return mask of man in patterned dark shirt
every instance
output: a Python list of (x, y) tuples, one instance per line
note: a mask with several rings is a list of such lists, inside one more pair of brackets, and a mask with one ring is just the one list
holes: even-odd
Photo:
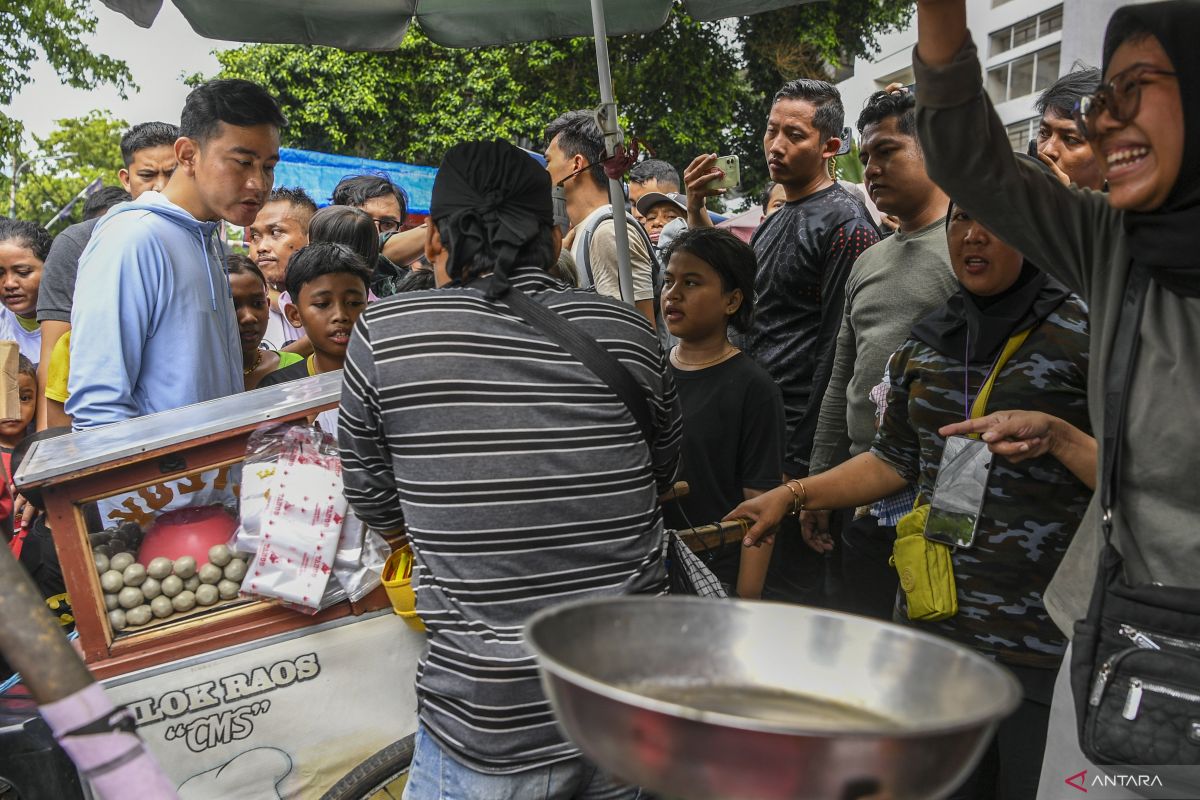
[[(862, 252), (879, 240), (879, 232), (861, 202), (830, 178), (830, 161), (840, 149), (844, 111), (838, 90), (826, 81), (799, 78), (784, 85), (776, 94), (767, 123), (763, 147), (771, 179), (783, 187), (787, 203), (758, 227), (751, 242), (758, 259), (754, 324), (741, 346), (777, 381), (783, 393), (787, 426), (784, 468), (789, 477), (806, 477), (820, 408), (831, 371), (844, 304), (844, 285), (854, 262)], [(795, 530), (785, 530), (775, 546), (766, 594), (779, 598), (803, 599), (812, 578), (803, 574), (814, 559)], [(716, 154), (699, 155), (685, 171), (690, 227), (711, 226), (704, 200), (721, 192), (706, 188), (709, 181), (723, 174), (715, 168)]]

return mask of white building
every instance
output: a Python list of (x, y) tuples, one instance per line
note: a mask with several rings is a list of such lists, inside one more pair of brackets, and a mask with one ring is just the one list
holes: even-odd
[[(1037, 96), (1063, 74), (1079, 65), (1100, 66), (1103, 35), (1109, 18), (1117, 7), (1141, 0), (967, 0), (968, 22), (983, 63), (986, 88), (1008, 130), (1014, 149), (1023, 150), (1038, 128), (1034, 106)], [(871, 94), (894, 82), (913, 83), (912, 50), (916, 42), (916, 14), (907, 30), (881, 36), (879, 53), (871, 60), (856, 59), (852, 70), (844, 70), (838, 75), (850, 74), (837, 82), (846, 111), (846, 124), (853, 127), (864, 104)]]

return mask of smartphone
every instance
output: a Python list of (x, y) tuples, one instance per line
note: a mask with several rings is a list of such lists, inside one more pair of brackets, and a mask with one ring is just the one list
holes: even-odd
[(711, 190), (735, 188), (740, 182), (740, 163), (737, 155), (718, 156), (715, 167), (724, 173), (724, 177), (714, 179), (707, 184), (707, 188)]
[(992, 458), (986, 442), (966, 437), (954, 436), (947, 439), (940, 464), (925, 532), (926, 539), (955, 547), (968, 548), (974, 544), (980, 514), (985, 497)]
[(1037, 159), (1039, 154), (1036, 139), (1031, 139), (1028, 144), (1027, 149), (1027, 154), (1031, 157)]

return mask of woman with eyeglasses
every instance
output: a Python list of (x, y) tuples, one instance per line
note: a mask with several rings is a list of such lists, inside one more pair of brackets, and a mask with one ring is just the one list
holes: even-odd
[[(1200, 391), (1200, 359), (1195, 356), (1200, 333), (1200, 102), (1195, 37), (1200, 28), (1200, 3), (1180, 0), (1122, 7), (1111, 18), (1103, 45), (1103, 86), (1079, 102), (1075, 116), (1081, 134), (1091, 145), (1110, 188), (1108, 194), (1063, 185), (1014, 159), (1005, 131), (982, 86), (980, 61), (966, 26), (966, 0), (918, 0), (919, 37), (914, 60), (918, 91), (918, 127), (930, 175), (989, 228), (1084, 297), (1091, 312), (1090, 417), (1104, 456), (1105, 376), (1127, 362), (1131, 373), (1119, 450), (1122, 466), (1114, 495), (1111, 536), (1123, 559), (1125, 578), (1130, 584), (1196, 588), (1200, 574), (1200, 534), (1195, 523), (1200, 506), (1195, 488), (1198, 436), (1193, 400)], [(1057, 625), (1067, 632), (1087, 614), (1104, 539), (1097, 495), (1044, 600)], [(1057, 797), (1063, 777), (1091, 767), (1079, 746), (1067, 665), (1056, 683), (1039, 798)], [(1134, 358), (1113, 349), (1121, 305), (1143, 276), (1149, 276), (1139, 328), (1141, 342)], [(1021, 432), (1011, 431), (1002, 438), (1020, 442)]]

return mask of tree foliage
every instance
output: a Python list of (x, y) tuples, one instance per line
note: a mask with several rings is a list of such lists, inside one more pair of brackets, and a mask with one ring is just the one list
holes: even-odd
[[(329, 48), (259, 44), (215, 53), (221, 65), (219, 76), (251, 79), (268, 87), (280, 100), (290, 121), (283, 142), (304, 149), (423, 164), (437, 164), (446, 148), (463, 139), (497, 137), (540, 149), (545, 125), (564, 110), (595, 107), (599, 102), (593, 44), (589, 37), (488, 48), (450, 49), (435, 45), (414, 25), (398, 50), (390, 53), (352, 53)], [(657, 154), (682, 170), (700, 152), (738, 153), (742, 159), (743, 191), (754, 195), (766, 182), (760, 139), (772, 95), (782, 81), (803, 75), (826, 76), (828, 65), (873, 50), (877, 33), (908, 20), (910, 0), (832, 0), (743, 19), (736, 25), (694, 22), (677, 8), (664, 28), (649, 34), (612, 37), (609, 43), (615, 93), (626, 132), (647, 141)]]
[[(599, 105), (593, 45), (589, 38), (534, 42), (495, 48), (455, 49), (436, 46), (414, 25), (398, 50), (390, 53), (351, 53), (329, 48), (280, 45), (253, 45), (217, 53), (221, 76), (246, 78), (266, 85), (280, 100), (289, 119), (284, 143), (300, 148), (434, 165), (451, 145), (468, 138), (497, 137), (540, 149), (545, 125), (564, 111)], [(665, 27), (651, 34), (615, 37), (610, 44), (614, 83), (625, 129), (650, 143), (660, 157), (683, 164), (701, 147), (715, 147), (734, 125), (733, 114), (744, 88), (734, 52), (722, 44), (719, 25), (698, 23), (677, 13)]]
[[(22, 172), (19, 178), (17, 196), (17, 217), (44, 224), (82, 189), (98, 177), (108, 186), (120, 185), (117, 174), (123, 165), (118, 144), (128, 125), (106, 112), (93, 111), (83, 116), (57, 120), (55, 129), (46, 137), (33, 137), (35, 146), (30, 152), (18, 151), (19, 163), (31, 158), (54, 158), (35, 162)], [(82, 220), (82, 201), (73, 208), (67, 224)], [(0, 179), (0, 187), (7, 211), (9, 179)]]
[(90, 9), (90, 0), (21, 0), (21, 2), (8, 2), (0, 6), (0, 105), (9, 105), (18, 91), (32, 80), (29, 67), (41, 53), (65, 84), (73, 87), (87, 89), (105, 83), (114, 85), (124, 98), (127, 88), (136, 88), (128, 68), (123, 61), (101, 54), (93, 54), (82, 43), (83, 37), (96, 31), (97, 19)]

